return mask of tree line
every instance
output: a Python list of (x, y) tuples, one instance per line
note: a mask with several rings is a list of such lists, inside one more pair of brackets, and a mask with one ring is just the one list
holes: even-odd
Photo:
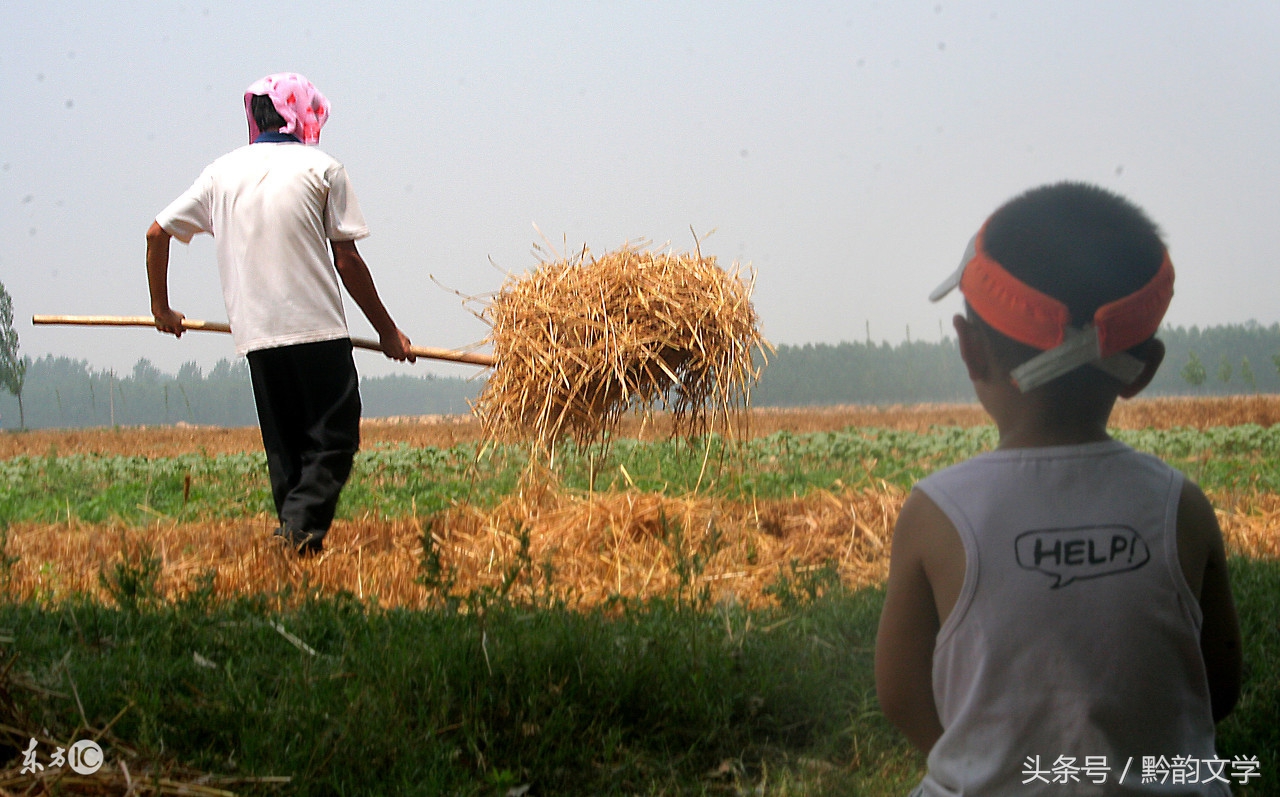
[[(953, 337), (937, 342), (807, 344), (800, 346), (781, 346), (769, 361), (752, 396), (756, 406), (793, 406), (847, 404), (884, 404), (970, 401), (975, 398)], [(1250, 321), (1245, 324), (1208, 327), (1164, 327), (1158, 335), (1167, 348), (1164, 363), (1143, 395), (1151, 396), (1280, 393), (1280, 324), (1265, 326)]]
[[(49, 355), (38, 359), (15, 358), (22, 366), (22, 413), (12, 390), (0, 392), (0, 427), (13, 429), (25, 421), (26, 428), (149, 425), (182, 423), (224, 426), (254, 426), (256, 415), (246, 361), (221, 360), (206, 373), (194, 361), (182, 365), (176, 374), (165, 374), (144, 357), (126, 374), (93, 368), (87, 361)], [(968, 402), (974, 395), (953, 337), (936, 342), (810, 344), (778, 347), (776, 355), (770, 356), (752, 398), (754, 406), (814, 406), (844, 404), (901, 404), (931, 402)], [(1164, 365), (1144, 395), (1211, 395), (1280, 392), (1280, 326), (1251, 323), (1201, 328), (1164, 327), (1159, 335), (1168, 349)], [(469, 413), (469, 403), (483, 387), (483, 380), (451, 377), (396, 375), (361, 379), (365, 417)]]
[[(26, 428), (155, 425), (180, 423), (234, 427), (256, 425), (257, 420), (247, 360), (220, 360), (206, 373), (194, 361), (182, 365), (176, 374), (165, 374), (145, 358), (139, 360), (128, 374), (94, 368), (85, 360), (48, 356), (28, 362), (22, 391)], [(470, 412), (467, 399), (476, 393), (480, 384), (457, 378), (390, 376), (361, 379), (361, 391), (365, 417), (432, 414), (454, 414)], [(19, 411), (15, 395), (0, 395), (0, 426), (10, 429), (19, 427)]]

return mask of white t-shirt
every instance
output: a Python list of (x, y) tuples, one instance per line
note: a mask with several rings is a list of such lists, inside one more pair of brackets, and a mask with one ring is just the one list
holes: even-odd
[(197, 233), (213, 234), (226, 308), (238, 355), (267, 348), (348, 337), (338, 278), (327, 247), (327, 240), (348, 241), (367, 237), (368, 230), (342, 164), (316, 148), (295, 143), (256, 143), (234, 150), (211, 163), (188, 190), (156, 216), (159, 226), (185, 244)]

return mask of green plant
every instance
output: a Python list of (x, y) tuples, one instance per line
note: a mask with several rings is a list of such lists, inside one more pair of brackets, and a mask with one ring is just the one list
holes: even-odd
[(60, 596), (61, 580), (59, 573), (52, 563), (47, 561), (41, 563), (37, 571), (37, 585), (34, 596), (35, 602), (42, 605), (51, 603)]
[(13, 575), (13, 567), (21, 560), (17, 554), (11, 555), (8, 550), (9, 538), (8, 522), (0, 518), (0, 595), (5, 599), (9, 599)]
[(789, 569), (780, 571), (775, 581), (763, 589), (764, 594), (771, 596), (783, 610), (796, 610), (813, 603), (823, 596), (830, 594), (838, 594), (843, 588), (836, 563), (831, 560), (817, 566), (802, 566), (798, 560), (793, 559), (789, 564)]
[(161, 570), (162, 562), (148, 543), (141, 543), (135, 546), (123, 546), (121, 559), (112, 565), (110, 570), (100, 570), (99, 581), (102, 587), (121, 608), (133, 613), (155, 604), (161, 597), (158, 587), (158, 578)]
[(182, 611), (197, 614), (208, 614), (216, 605), (218, 600), (215, 586), (217, 571), (213, 569), (206, 569), (195, 575), (192, 579), (190, 587), (175, 605)]
[(443, 610), (448, 614), (456, 614), (461, 602), (454, 592), (457, 577), (454, 568), (446, 563), (441, 554), (439, 544), (432, 532), (433, 522), (430, 518), (422, 522), (419, 538), (422, 551), (419, 562), (420, 573), (415, 580), (426, 589), (432, 606), (438, 610)]
[[(513, 534), (518, 544), (514, 557), (503, 567), (498, 585), (483, 584), (464, 597), (463, 604), (467, 611), (482, 616), (490, 610), (499, 611), (519, 606), (531, 607), (535, 604), (536, 586), (533, 581), (533, 568), (530, 553), (530, 538), (528, 530), (521, 523), (516, 523)], [(523, 581), (526, 586), (522, 596), (515, 588)]]
[(709, 563), (723, 547), (723, 536), (713, 517), (709, 519), (703, 538), (696, 544), (690, 544), (683, 525), (677, 521), (671, 521), (663, 510), (659, 512), (660, 537), (672, 555), (672, 568), (678, 578), (674, 598), (677, 609), (696, 611), (705, 609), (711, 603), (711, 589), (708, 583), (698, 584)]

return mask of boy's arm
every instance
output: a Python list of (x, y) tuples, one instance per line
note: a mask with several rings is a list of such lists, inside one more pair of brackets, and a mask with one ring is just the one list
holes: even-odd
[(877, 635), (875, 655), (875, 677), (878, 697), (885, 716), (921, 751), (928, 753), (943, 731), (938, 715), (932, 689), (932, 656), (940, 623), (933, 593), (925, 568), (924, 544), (930, 536), (930, 526), (941, 513), (928, 497), (916, 490), (909, 496), (902, 509), (895, 527), (885, 601)]
[(411, 343), (409, 339), (395, 324), (379, 297), (370, 272), (358, 251), (354, 241), (335, 241), (331, 242), (335, 267), (346, 289), (378, 333), (383, 352), (391, 359), (413, 362), (417, 359), (410, 349)]
[(1198, 596), (1202, 613), (1201, 650), (1207, 674), (1214, 722), (1220, 721), (1230, 714), (1239, 696), (1242, 677), (1242, 646), (1237, 615), (1230, 587), (1222, 533), (1212, 506), (1199, 487), (1192, 482), (1185, 480), (1180, 498), (1178, 513), (1178, 532), (1179, 552), (1190, 587)]
[(160, 226), (158, 222), (153, 221), (146, 234), (147, 247), (146, 252), (146, 261), (152, 313), (158, 330), (180, 337), (184, 330), (182, 323), (184, 315), (173, 310), (169, 304), (167, 281), (171, 235)]

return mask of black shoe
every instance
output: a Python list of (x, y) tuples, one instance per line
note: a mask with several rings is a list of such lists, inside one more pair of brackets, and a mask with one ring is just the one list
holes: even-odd
[(300, 555), (319, 555), (323, 550), (323, 533), (301, 531), (283, 524), (274, 530), (273, 537), (279, 537), (290, 545)]

